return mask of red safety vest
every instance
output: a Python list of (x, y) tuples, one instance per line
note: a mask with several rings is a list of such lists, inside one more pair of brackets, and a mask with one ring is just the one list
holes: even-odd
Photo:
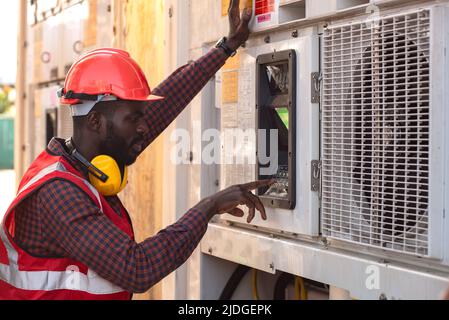
[(34, 300), (38, 299), (53, 300), (127, 300), (131, 298), (131, 294), (100, 276), (83, 264), (72, 259), (64, 258), (40, 258), (34, 257), (27, 253), (14, 242), (14, 216), (15, 208), (25, 199), (45, 184), (56, 179), (62, 179), (70, 181), (83, 190), (112, 222), (132, 239), (134, 239), (131, 223), (126, 211), (123, 207), (121, 217), (114, 211), (101, 194), (62, 156), (54, 156), (44, 150), (32, 164), (21, 181), (17, 195), (5, 214), (0, 230), (0, 299), (19, 300)]

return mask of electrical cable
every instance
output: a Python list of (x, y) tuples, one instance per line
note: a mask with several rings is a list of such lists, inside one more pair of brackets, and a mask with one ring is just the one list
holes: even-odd
[(308, 294), (307, 289), (305, 286), (304, 278), (297, 276), (295, 278), (295, 291), (296, 299), (299, 300), (308, 300)]
[(287, 286), (295, 281), (292, 275), (284, 272), (282, 272), (278, 278), (275, 284), (274, 288), (273, 299), (276, 300), (286, 300), (285, 293)]
[(301, 284), (299, 280), (299, 277), (295, 277), (294, 285), (295, 287), (295, 296), (296, 300), (301, 300), (302, 292), (302, 288)]
[(249, 267), (243, 265), (239, 265), (235, 270), (229, 279), (224, 288), (219, 298), (219, 300), (230, 300), (232, 297), (236, 289), (243, 278), (250, 269)]
[(295, 298), (298, 300), (308, 300), (308, 292), (305, 283), (304, 279), (302, 277), (296, 276), (283, 272), (282, 272), (278, 278), (275, 284), (274, 289), (273, 300), (286, 300), (286, 293), (287, 287), (291, 284), (293, 284), (295, 289)]
[(258, 288), (257, 283), (257, 269), (253, 269), (252, 272), (252, 290), (253, 300), (259, 300)]
[(308, 300), (308, 291), (304, 283), (303, 279), (301, 277), (301, 281), (303, 281), (302, 284), (302, 289), (303, 287), (302, 294), (302, 300)]

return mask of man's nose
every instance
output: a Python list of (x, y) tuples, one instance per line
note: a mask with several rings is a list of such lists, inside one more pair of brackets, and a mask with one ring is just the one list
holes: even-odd
[(142, 118), (139, 122), (137, 126), (137, 131), (140, 135), (145, 136), (149, 133), (149, 127), (146, 121)]

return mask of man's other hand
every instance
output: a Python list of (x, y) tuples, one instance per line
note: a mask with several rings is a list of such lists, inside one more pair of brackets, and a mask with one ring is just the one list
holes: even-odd
[(230, 5), (228, 10), (229, 24), (229, 32), (227, 44), (229, 48), (233, 51), (237, 50), (248, 38), (250, 33), (248, 24), (251, 19), (252, 15), (252, 8), (245, 8), (241, 16), (239, 7), (240, 3), (240, 0), (231, 0)]
[(248, 224), (255, 218), (255, 210), (257, 209), (260, 213), (263, 220), (267, 220), (265, 209), (260, 199), (250, 191), (263, 187), (272, 185), (275, 181), (273, 180), (261, 180), (248, 183), (247, 184), (235, 185), (221, 191), (201, 201), (195, 208), (197, 209), (211, 214), (211, 215), (228, 213), (237, 217), (243, 217), (245, 212), (236, 206), (245, 205), (249, 208), (249, 214), (247, 220)]

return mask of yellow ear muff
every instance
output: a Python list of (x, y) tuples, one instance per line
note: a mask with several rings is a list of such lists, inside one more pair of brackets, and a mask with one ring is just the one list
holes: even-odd
[(107, 196), (115, 196), (124, 189), (127, 183), (127, 167), (124, 168), (123, 177), (122, 176), (120, 169), (116, 161), (112, 157), (104, 155), (100, 155), (93, 159), (90, 163), (103, 172), (109, 177), (106, 182), (103, 182), (89, 172), (89, 179), (91, 183), (102, 195)]

